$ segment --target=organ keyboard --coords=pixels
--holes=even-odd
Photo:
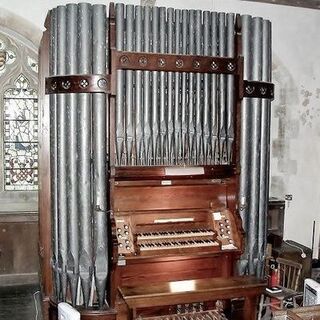
[[[140,317],[137,319],[142,320],[223,320],[227,319],[224,314],[218,311],[214,310],[211,310],[207,311],[202,311],[189,313],[177,314],[168,315],[151,317]]]
[[[238,250],[240,246],[240,238],[235,224],[236,222],[230,210],[225,209],[220,211],[206,210],[192,211],[186,212],[186,211],[147,213],[151,215],[156,215],[156,219],[143,224],[143,220],[147,220],[146,214],[140,213],[136,213],[128,216],[122,216],[117,213],[115,220],[115,227],[117,236],[118,248],[118,254],[122,256],[138,255],[167,254],[178,252],[191,252],[195,249],[204,252],[209,252],[227,250]],[[168,214],[172,218],[166,218]]]

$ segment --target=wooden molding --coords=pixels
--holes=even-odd
[[[303,8],[316,9],[320,10],[320,1],[318,0],[309,0],[305,1],[293,0],[242,0],[240,1],[245,1],[256,2],[272,4],[277,5],[281,5],[299,7]]]

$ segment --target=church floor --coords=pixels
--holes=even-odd
[[[39,285],[22,285],[20,286],[10,286],[0,287],[0,320],[41,320],[40,299]]]

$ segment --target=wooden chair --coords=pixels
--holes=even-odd
[[[301,275],[302,264],[292,261],[281,258],[277,258],[276,261],[278,265],[279,275],[279,286],[281,286],[281,292],[277,293],[272,293],[266,290],[264,292],[261,296],[260,300],[259,309],[258,320],[260,320],[262,316],[262,311],[264,307],[271,307],[280,310],[286,308],[290,306],[297,307],[296,300],[297,297],[302,295],[302,293],[297,291],[298,286]]]

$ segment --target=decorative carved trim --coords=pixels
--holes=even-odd
[[[6,61],[6,52],[4,51],[0,51],[0,68],[3,67]]]
[[[241,96],[239,97],[242,98],[246,97],[249,98],[256,98],[269,99],[273,100],[274,98],[274,84],[272,83],[266,82],[252,81],[244,80],[243,83],[243,91]]]
[[[110,78],[108,75],[90,74],[85,74],[83,75],[74,75],[58,76],[54,76],[46,78],[46,94],[71,93],[110,93]]]
[[[137,52],[129,52],[113,50],[111,60],[113,64],[113,70],[119,69],[140,70],[156,71],[177,72],[209,73],[230,74],[238,74],[239,60],[238,58],[215,57],[209,56],[185,55]]]

